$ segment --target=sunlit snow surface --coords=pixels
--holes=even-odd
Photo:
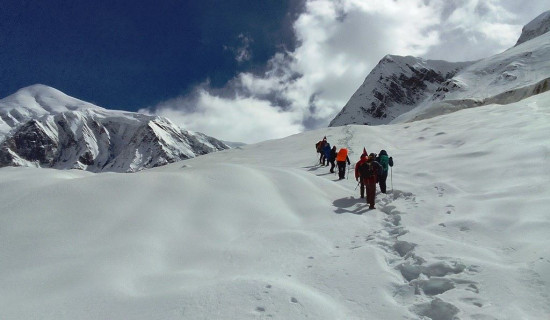
[[[374,127],[348,126],[312,131],[280,139],[216,153],[133,174],[99,173],[28,168],[0,168],[0,319],[439,319],[550,319],[550,92],[514,104],[474,108],[417,122]],[[356,187],[353,176],[339,182],[327,167],[319,167],[314,144],[325,135],[333,146],[350,148],[352,163],[356,162],[364,146],[369,153],[386,149],[396,162],[388,181],[389,194],[377,194],[377,210],[369,210]]]

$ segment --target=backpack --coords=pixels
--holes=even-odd
[[[366,162],[362,164],[361,164],[359,168],[359,171],[361,178],[366,179],[364,178],[369,178],[375,175],[375,170],[374,170],[372,162]]]
[[[324,153],[326,158],[328,159],[330,155],[331,149],[331,147],[329,143],[327,142],[323,148],[322,152]]]
[[[346,161],[348,152],[349,151],[345,148],[343,148],[338,151],[336,159],[338,161]]]
[[[389,157],[386,155],[380,155],[379,158],[379,162],[381,165],[384,171],[386,172],[388,171],[389,161]]]

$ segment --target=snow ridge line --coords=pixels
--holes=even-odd
[[[401,216],[407,213],[398,211],[392,203],[401,202],[417,203],[413,193],[396,190],[383,196],[379,195],[377,205],[386,216],[382,222],[382,229],[366,236],[366,241],[378,247],[388,254],[386,261],[390,267],[400,272],[405,284],[396,287],[393,296],[397,302],[408,307],[410,311],[422,317],[426,317],[435,320],[454,320],[461,310],[454,304],[445,301],[440,297],[446,292],[452,290],[460,291],[459,302],[481,309],[487,302],[477,296],[480,291],[478,283],[468,279],[468,276],[477,273],[479,266],[474,265],[466,266],[457,259],[450,257],[439,257],[429,262],[414,252],[418,244],[398,239],[410,231],[401,223]],[[480,313],[479,316],[490,318],[490,315]]]

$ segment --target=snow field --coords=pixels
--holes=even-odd
[[[545,319],[550,315],[549,300],[550,295],[549,204],[550,92],[507,106],[485,106],[417,122],[374,127],[352,126],[323,129],[216,153],[133,174],[99,173],[26,168],[1,168],[0,179],[0,319],[304,319]],[[320,167],[313,145],[325,135],[331,145],[350,148],[352,167],[365,146],[368,152],[388,151],[396,163],[388,180],[388,194],[377,194],[377,210],[370,210],[360,195],[353,176],[339,182],[327,167]]]

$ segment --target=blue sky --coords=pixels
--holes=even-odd
[[[1,51],[0,96],[4,97],[22,87],[36,83],[50,85],[66,93],[108,108],[136,110],[182,94],[208,79],[212,87],[222,87],[241,70],[261,69],[274,53],[284,47],[293,50],[294,42],[292,19],[299,7],[299,1],[285,0],[251,1],[235,0],[216,1],[212,0],[190,1],[173,0],[103,1],[63,1],[55,0],[41,1],[3,0],[0,5]],[[254,53],[236,60],[234,56],[244,49]]]
[[[38,83],[51,86],[77,98],[108,108],[143,112],[165,116],[185,128],[230,141],[253,142],[280,137],[327,125],[361,84],[368,73],[385,54],[409,55],[452,61],[476,60],[500,52],[514,45],[524,25],[541,13],[550,9],[546,1],[534,0],[527,5],[515,0],[230,0],[221,1],[141,0],[136,1],[118,0],[75,1],[3,0],[0,4],[0,97],[4,97],[23,87]]]

